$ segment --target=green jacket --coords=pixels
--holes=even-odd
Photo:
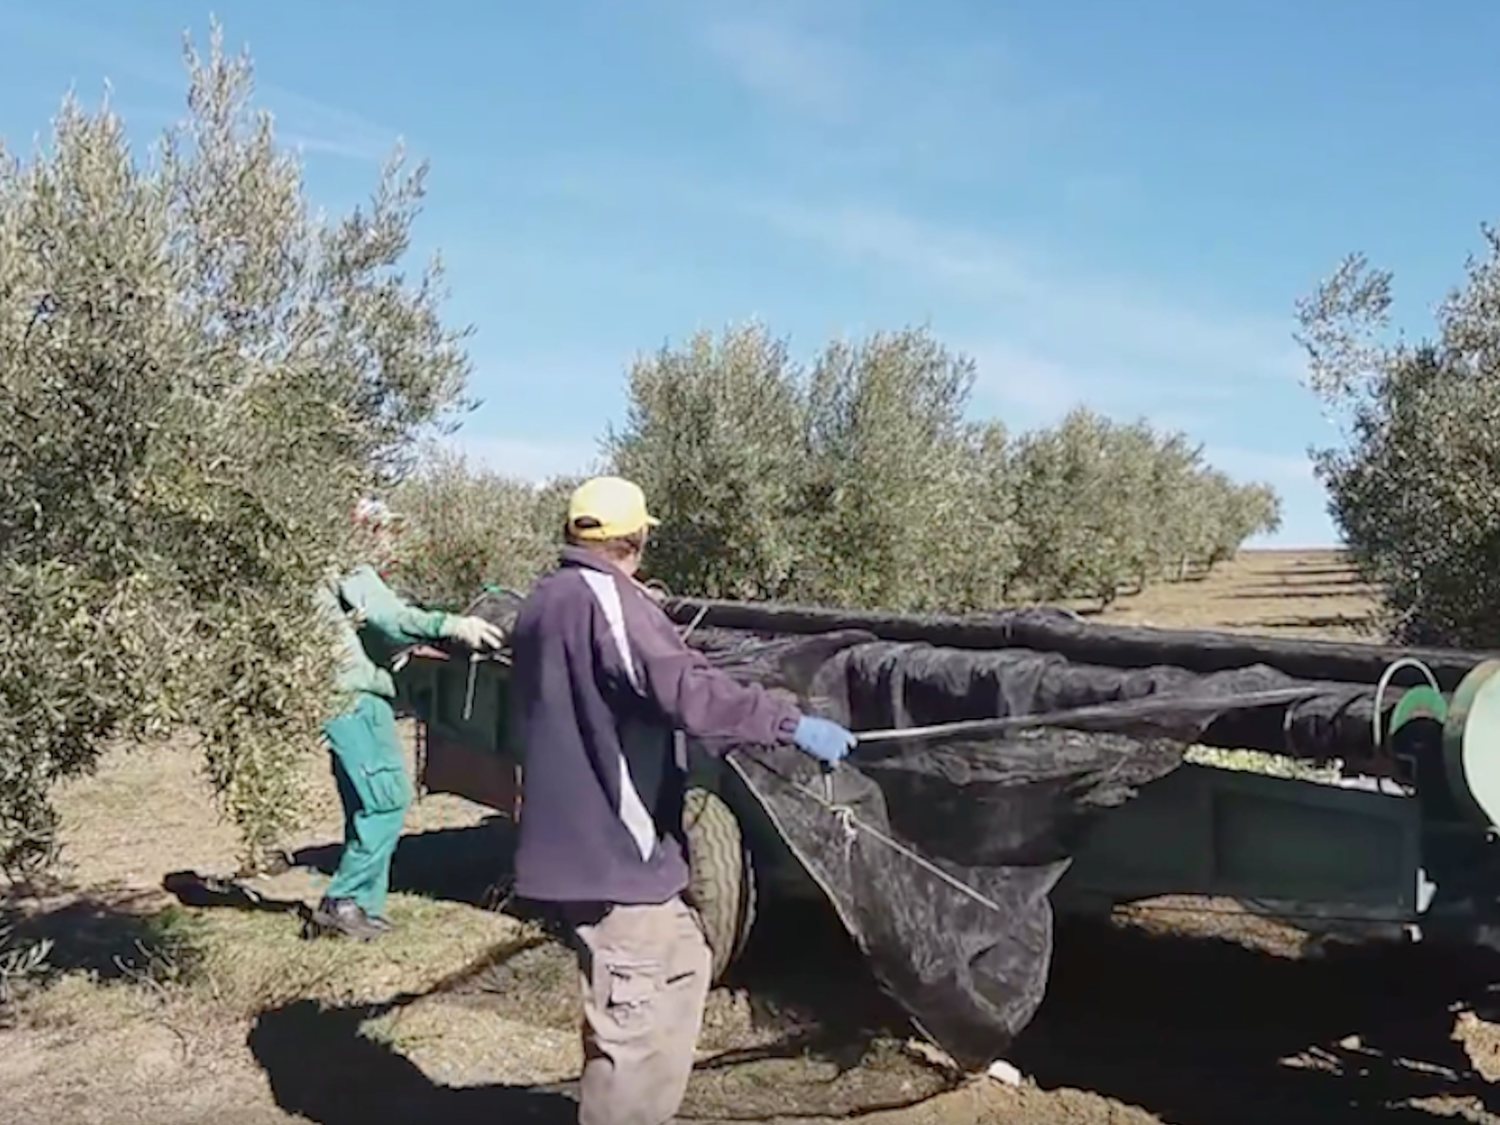
[[[406,646],[445,638],[450,617],[445,611],[416,608],[397,595],[370,566],[360,566],[342,578],[331,576],[318,586],[315,597],[319,613],[336,629],[341,657],[335,685],[341,693],[369,693],[393,700],[397,693],[391,667],[397,653]]]

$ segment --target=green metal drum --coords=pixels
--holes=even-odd
[[[1500,674],[1500,660],[1490,660],[1477,665],[1465,678],[1451,697],[1443,739],[1444,761],[1453,798],[1461,812],[1473,822],[1489,827],[1500,825]]]
[[[1408,688],[1392,709],[1386,726],[1387,738],[1394,740],[1398,733],[1409,724],[1424,720],[1442,724],[1446,723],[1449,711],[1448,702],[1441,692],[1428,685],[1421,685]]]

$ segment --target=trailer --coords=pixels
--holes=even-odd
[[[764,895],[828,897],[893,994],[953,1054],[1021,1028],[1041,999],[1052,912],[1093,913],[1170,894],[1236,899],[1280,915],[1402,940],[1490,943],[1499,935],[1500,661],[1481,654],[1092,625],[1064,611],[1041,609],[967,617],[908,616],[682,599],[666,605],[692,644],[731,674],[785,688],[871,738],[836,775],[819,777],[794,760],[745,751],[713,755],[689,743],[691,778],[683,829],[694,886],[720,978],[744,947]],[[403,700],[419,724],[421,784],[517,816],[525,749],[510,745],[506,727],[507,657],[428,647],[412,651],[399,674]],[[988,992],[973,938],[961,950],[910,949],[929,940],[879,914],[869,883],[893,863],[911,869],[901,887],[925,886],[923,910],[947,910],[927,926],[961,930],[977,901],[1013,918],[977,923],[994,953]],[[1283,777],[1212,764],[1203,747],[1264,752],[1300,767]],[[514,602],[490,593],[470,609],[506,624]],[[869,828],[868,855],[839,833],[853,821]]]

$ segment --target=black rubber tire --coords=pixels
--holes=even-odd
[[[725,802],[712,791],[691,787],[685,795],[683,820],[691,874],[690,896],[702,920],[713,956],[712,981],[717,983],[742,952],[754,922],[756,900],[754,871],[737,817]]]

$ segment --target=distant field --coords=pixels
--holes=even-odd
[[[1334,550],[1296,551],[1248,550],[1200,580],[1152,586],[1139,595],[1122,600],[1099,616],[1098,620],[1172,628],[1199,628],[1289,636],[1329,637],[1338,639],[1377,640],[1372,622],[1377,593],[1361,581],[1342,553]]]

